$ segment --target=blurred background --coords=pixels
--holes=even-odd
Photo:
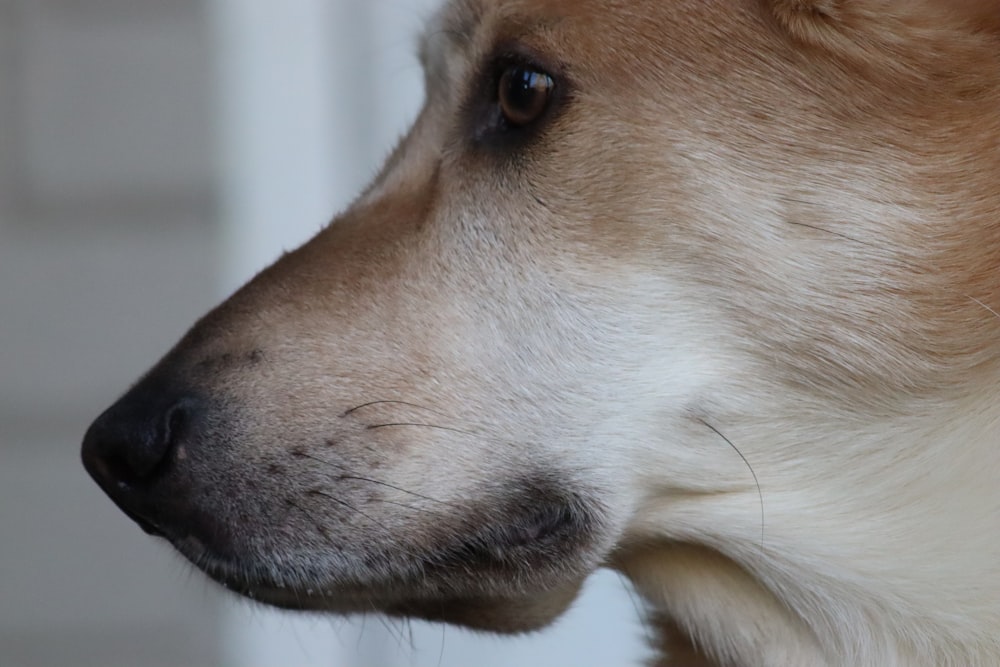
[[[348,620],[277,613],[230,597],[205,580],[162,542],[146,536],[104,497],[79,465],[78,445],[89,422],[165,351],[199,315],[279,254],[311,236],[362,187],[415,114],[422,98],[420,70],[413,56],[417,32],[437,2],[428,0],[0,0],[0,667],[306,667],[639,666],[646,650],[634,603],[616,576],[604,572],[593,579],[580,603],[556,627],[532,637],[500,639],[422,623],[402,624],[375,618]]]

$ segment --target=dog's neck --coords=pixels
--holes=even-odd
[[[1000,399],[985,394],[944,403],[926,403],[916,416],[846,421],[829,414],[800,418],[728,420],[714,429],[738,449],[755,474],[740,485],[735,467],[728,480],[716,460],[712,466],[724,492],[665,490],[643,505],[613,565],[626,573],[673,633],[678,627],[707,655],[723,664],[769,667],[892,667],[985,666],[1000,664],[1000,640],[993,631],[1000,623],[1000,553],[996,553],[995,530],[1000,522],[1000,488],[996,479],[1000,464]],[[819,455],[824,466],[809,465]]]

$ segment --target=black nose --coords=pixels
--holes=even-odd
[[[167,471],[196,407],[196,400],[191,397],[164,390],[157,382],[137,386],[95,420],[86,433],[82,447],[82,457],[85,468],[106,493],[128,514],[149,532],[156,532],[155,519],[146,508],[145,492]]]

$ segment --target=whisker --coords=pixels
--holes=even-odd
[[[334,549],[339,549],[327,531],[311,512],[293,500],[290,499],[286,501],[290,506],[304,514],[313,524],[317,530],[323,537]]]
[[[405,640],[404,639],[401,628],[381,614],[375,605],[372,603],[372,610],[373,614],[378,620],[385,630],[397,643],[397,650],[403,646]]]
[[[864,246],[877,248],[878,246],[873,243],[864,241],[845,234],[815,225],[792,220],[786,220],[787,223],[793,225],[802,227],[832,235],[852,242]]]
[[[326,460],[320,457],[301,451],[300,456],[332,467],[344,471],[348,473],[339,475],[339,479],[363,481],[395,490],[422,499],[448,506],[454,506],[454,504],[449,502],[408,490],[404,488],[382,481],[354,474],[348,467],[338,463]]]
[[[361,622],[355,645],[355,652],[360,653],[364,636],[367,629],[367,622],[369,614],[361,614]]]
[[[625,575],[620,572],[616,572],[617,577],[625,590],[638,619],[644,618],[647,612],[639,600],[632,583]],[[642,623],[641,626],[647,645],[651,646],[655,644],[655,637],[652,631],[651,623]]]
[[[987,304],[976,298],[969,295],[965,296],[972,301],[977,304],[990,313],[999,320],[1000,318],[1000,314],[994,309]]]
[[[379,503],[392,505],[413,511],[422,512],[433,516],[442,517],[448,516],[442,512],[427,508],[391,500],[383,499],[379,499],[372,499],[371,502],[379,502]]]
[[[389,535],[394,537],[396,533],[386,525],[358,508],[350,503],[330,493],[317,489],[311,489],[309,493],[323,497],[343,506],[360,515],[386,531]],[[399,547],[394,547],[394,549],[398,549],[407,555],[418,560],[424,557],[405,549],[399,549]]]
[[[765,532],[765,511],[763,497],[761,487],[757,476],[753,468],[743,453],[735,446],[733,442],[712,425],[703,419],[699,419],[700,422],[711,430],[726,442],[740,457],[746,465],[750,472],[755,483],[758,494],[760,505],[761,535],[761,540],[760,547],[762,553],[764,550],[765,542],[764,538]]]
[[[350,503],[330,493],[317,489],[311,489],[308,493],[321,496],[333,501],[364,517],[373,523],[382,527],[391,533],[388,527]]]
[[[288,499],[287,502],[290,506],[304,514],[328,544],[335,550],[339,550],[339,548],[326,530],[313,514],[304,507],[295,502],[294,500]],[[291,589],[300,606],[302,606],[300,597],[298,587],[293,586]]]
[[[445,648],[445,634],[446,624],[441,623],[441,639],[437,667],[441,667],[443,660]]]
[[[415,422],[390,422],[392,423],[375,424],[367,425],[366,428],[370,430],[389,427],[403,427],[407,426],[416,427],[422,427],[449,431],[471,436],[478,436],[475,433],[457,428],[438,425]]]
[[[419,409],[436,414],[443,417],[448,417],[445,414],[431,408],[415,403],[399,400],[373,400],[346,410],[341,416],[345,417],[364,408],[376,405],[387,404],[403,405]]]

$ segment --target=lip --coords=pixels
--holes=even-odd
[[[345,597],[337,594],[330,590],[318,591],[314,589],[284,588],[265,585],[253,585],[245,583],[236,583],[229,581],[215,579],[221,586],[250,600],[285,609],[305,611],[314,610],[329,610],[335,601],[340,601]]]
[[[252,601],[284,609],[298,611],[318,611],[340,613],[354,613],[369,612],[386,605],[399,603],[395,596],[390,594],[388,587],[368,585],[363,587],[359,585],[338,584],[312,585],[301,582],[282,584],[252,577],[250,572],[240,572],[236,567],[208,558],[201,558],[200,567],[212,580],[225,589]],[[173,544],[190,558],[190,553],[202,547],[196,538],[186,538]]]
[[[126,493],[124,511],[147,533],[164,538],[183,556],[218,585],[249,600],[286,609],[340,613],[360,613],[380,610],[388,614],[438,617],[444,607],[476,608],[476,616],[490,616],[489,601],[531,599],[539,593],[579,581],[598,564],[594,541],[599,534],[601,511],[583,492],[551,485],[546,479],[528,478],[511,483],[492,503],[485,502],[431,530],[425,524],[408,539],[405,534],[363,542],[347,529],[295,545],[272,539],[251,522],[237,522],[226,511],[211,511],[199,495],[163,484],[139,503]]]
[[[544,520],[516,530],[492,527],[477,535],[462,537],[444,549],[426,553],[421,557],[397,566],[395,574],[376,573],[369,564],[356,561],[352,564],[330,565],[327,572],[314,572],[307,576],[289,573],[287,579],[277,579],[273,568],[265,564],[218,553],[194,534],[188,533],[182,537],[165,536],[181,554],[223,588],[254,601],[291,610],[349,613],[382,610],[421,608],[438,600],[459,598],[473,591],[484,595],[498,594],[507,589],[516,577],[517,562],[535,560],[555,545],[551,542],[564,526],[562,513],[544,513]],[[503,535],[505,542],[495,541],[499,533]],[[469,566],[474,566],[478,574],[469,573]],[[402,590],[409,591],[405,597],[399,596]],[[545,586],[539,579],[535,584]]]

